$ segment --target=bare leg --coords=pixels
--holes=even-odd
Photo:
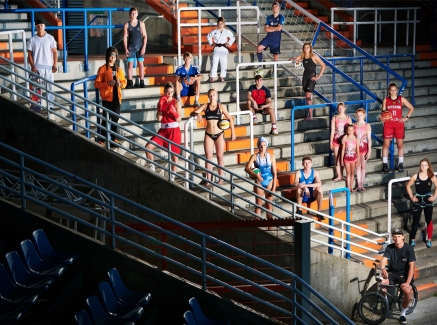
[[[311,105],[313,104],[312,97],[312,93],[310,92],[305,92],[306,100],[307,105]],[[311,108],[309,109],[308,110],[308,118],[307,116],[306,120],[312,120],[313,116],[313,109]]]
[[[133,68],[134,62],[128,62],[128,69],[127,78],[128,80],[132,80],[133,74]]]
[[[335,177],[334,181],[339,181],[344,179],[343,174],[342,166],[341,166],[338,155],[341,147],[333,146],[334,156],[335,165],[336,173],[336,179]]]
[[[211,163],[209,162],[212,160],[213,156],[213,150],[214,142],[210,137],[205,134],[204,143],[204,148],[206,159],[206,166],[205,166],[207,170],[211,171],[212,169],[213,168]],[[207,181],[211,181],[211,175],[210,173],[206,173],[206,178],[209,180]]]
[[[388,157],[388,153],[391,140],[392,139],[388,139],[384,138],[383,143],[382,153],[382,157]]]
[[[144,80],[144,65],[143,61],[141,61],[139,62],[138,63],[139,74],[140,80]]]
[[[215,142],[216,153],[218,164],[219,166],[224,167],[224,148],[225,144],[224,135],[221,135]],[[220,176],[224,176],[224,170],[221,168],[218,169],[218,173]],[[219,185],[223,185],[223,179],[219,179],[218,183]]]
[[[404,157],[404,139],[396,139],[396,141],[398,152],[398,157]]]
[[[353,188],[352,190],[351,186],[352,181],[351,174],[351,164],[349,163],[345,163],[346,175],[346,185],[352,193]]]
[[[194,89],[196,97],[197,96],[199,96],[201,87],[201,83],[200,80],[196,80],[193,84]]]

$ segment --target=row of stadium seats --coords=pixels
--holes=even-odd
[[[0,324],[9,324],[19,322],[28,311],[28,308],[36,304],[40,297],[44,295],[54,283],[55,278],[59,278],[64,272],[67,266],[72,264],[77,256],[57,251],[52,247],[46,235],[42,229],[32,232],[32,240],[26,239],[20,243],[19,252],[15,251],[8,252],[5,256],[5,265],[0,264]]]
[[[225,321],[215,320],[210,319],[206,317],[201,309],[199,304],[196,298],[192,297],[189,301],[190,310],[189,310],[184,313],[184,317],[186,324],[187,325],[229,325],[229,322]]]
[[[132,321],[138,321],[144,313],[144,307],[148,305],[152,294],[132,291],[125,286],[117,269],[114,268],[107,271],[108,281],[103,281],[98,284],[99,297],[92,295],[86,299],[86,303],[88,311],[81,310],[75,314],[75,320],[78,325],[131,325],[136,324]]]

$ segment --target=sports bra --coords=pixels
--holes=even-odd
[[[216,109],[212,111],[209,107],[210,107],[210,102],[207,106],[205,113],[205,116],[206,120],[221,120],[222,115],[221,111],[219,107],[220,104],[218,102],[217,105],[217,109]]]

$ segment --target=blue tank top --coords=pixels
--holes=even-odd
[[[140,25],[140,21],[138,21],[136,26],[132,26],[129,21],[128,24],[128,49],[132,51],[132,50],[139,51],[141,48],[143,44],[142,43],[141,30]]]
[[[263,180],[260,184],[264,187],[268,187],[269,183],[273,179],[273,175],[271,171],[271,167],[272,165],[271,161],[270,156],[267,152],[266,154],[266,158],[261,158],[259,154],[259,152],[256,157],[256,159],[254,163],[255,167],[259,169]]]

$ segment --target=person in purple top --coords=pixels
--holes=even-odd
[[[272,7],[273,14],[267,17],[265,25],[265,31],[267,34],[263,40],[262,39],[257,48],[257,55],[260,66],[257,68],[262,68],[263,56],[262,51],[269,47],[270,49],[270,53],[273,54],[274,61],[277,61],[280,53],[280,49],[281,35],[282,29],[285,22],[285,17],[279,13],[280,9],[280,6],[278,2],[273,2]]]

